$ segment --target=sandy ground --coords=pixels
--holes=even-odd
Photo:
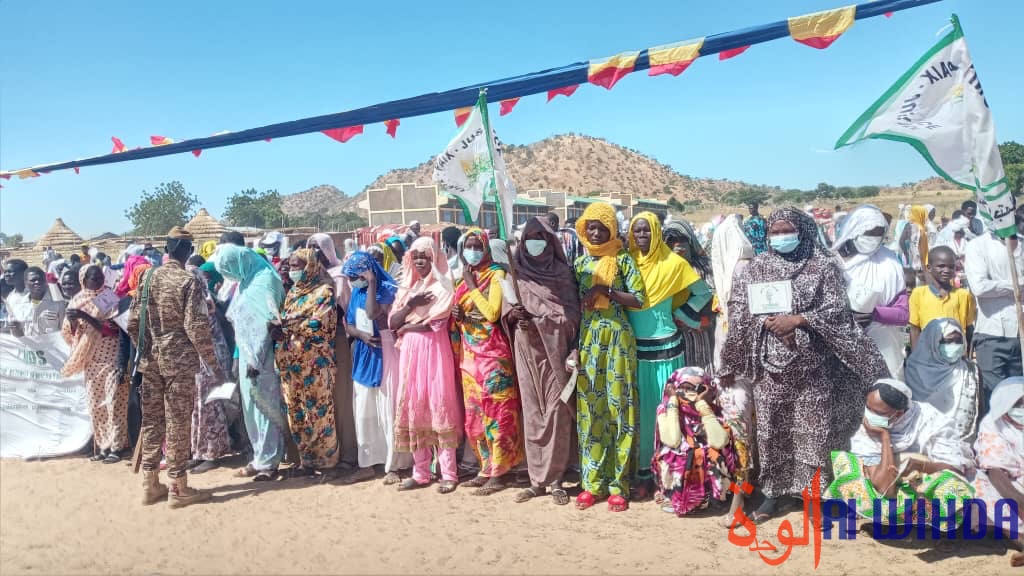
[[[515,488],[484,499],[470,494],[468,488],[443,497],[432,488],[400,494],[376,481],[350,486],[319,484],[300,479],[261,484],[234,478],[228,468],[194,477],[194,485],[215,492],[211,503],[173,511],[162,505],[143,507],[140,503],[140,476],[133,476],[126,464],[104,465],[78,457],[38,462],[0,461],[0,574],[88,574],[111,573],[156,574],[420,574],[785,574],[814,572],[812,548],[798,548],[781,567],[769,567],[754,553],[729,543],[726,532],[713,517],[680,519],[660,511],[651,501],[634,505],[627,513],[612,514],[601,503],[586,512],[554,505],[547,497],[515,505]],[[1009,566],[1009,553],[1002,543],[989,540],[978,543],[879,542],[862,533],[853,541],[823,541],[819,574],[923,574],[927,573],[1022,574]],[[761,528],[774,541],[779,519]],[[789,515],[800,533],[800,513]]]

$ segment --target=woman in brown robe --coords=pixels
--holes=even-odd
[[[570,500],[561,484],[574,450],[575,430],[572,398],[564,402],[562,396],[573,368],[565,363],[571,351],[576,349],[580,319],[580,306],[574,273],[564,254],[560,241],[544,222],[532,217],[524,226],[521,243],[514,255],[520,302],[509,306],[504,316],[504,322],[513,339],[515,366],[521,395],[527,462],[531,486],[516,497],[516,502],[524,502],[544,494],[549,487],[555,504],[566,505]]]

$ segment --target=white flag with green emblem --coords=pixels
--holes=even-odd
[[[857,119],[836,144],[836,149],[867,139],[886,139],[910,144],[922,155],[940,176],[962,187],[975,191],[979,204],[979,214],[1002,237],[1012,236],[1015,229],[1013,203],[999,153],[992,117],[956,15],[952,19],[953,28],[866,111]]]
[[[434,161],[433,179],[442,190],[455,197],[462,205],[466,221],[477,222],[482,204],[487,201],[494,202],[498,217],[499,236],[506,240],[512,225],[512,211],[516,190],[508,175],[502,152],[502,145],[489,125],[486,107],[486,95],[482,92],[478,101],[455,137]],[[491,142],[484,136],[487,132],[491,132]]]

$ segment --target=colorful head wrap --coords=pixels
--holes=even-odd
[[[617,263],[617,256],[623,247],[622,242],[618,237],[618,225],[615,209],[609,204],[601,202],[595,202],[588,206],[576,223],[576,232],[579,240],[587,250],[588,254],[598,260],[594,273],[594,285],[610,287],[616,276],[618,270]],[[586,232],[587,223],[591,221],[597,221],[607,228],[610,234],[609,240],[602,245],[595,245],[590,242]],[[599,309],[607,309],[610,303],[606,295],[598,295],[594,302],[594,308]]]

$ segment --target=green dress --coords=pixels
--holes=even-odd
[[[582,317],[580,335],[580,373],[577,382],[578,433],[581,453],[581,488],[599,498],[610,494],[628,496],[630,477],[635,466],[637,418],[636,359],[636,340],[625,310],[612,301],[604,310],[584,309]],[[616,258],[618,273],[612,284],[614,290],[631,293],[643,304],[646,298],[643,280],[634,260],[626,251],[620,251]],[[586,294],[594,284],[593,273],[599,260],[586,254],[577,259],[574,266],[581,296]]]
[[[667,298],[660,303],[645,310],[629,310],[628,314],[637,342],[637,379],[639,406],[639,442],[637,466],[639,472],[638,477],[645,478],[650,476],[651,463],[654,453],[654,433],[657,409],[661,402],[664,384],[675,370],[685,366],[683,338],[673,320],[673,298]]]

